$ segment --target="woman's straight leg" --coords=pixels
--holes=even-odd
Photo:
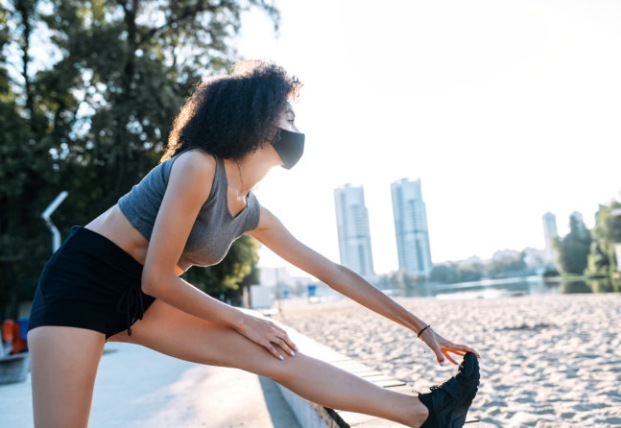
[[[281,361],[272,356],[266,349],[252,342],[234,330],[194,317],[158,300],[153,303],[142,320],[132,325],[132,337],[123,332],[110,339],[140,344],[168,355],[197,363],[238,368],[273,379],[298,394],[316,403],[337,409],[369,414],[402,423],[409,426],[419,426],[427,418],[427,410],[417,397],[389,391],[350,373],[299,352],[296,357],[287,356]]]
[[[35,328],[28,333],[28,339],[32,378],[33,413],[35,428],[87,428],[96,374],[105,343],[105,336],[99,332],[73,327],[43,326]]]

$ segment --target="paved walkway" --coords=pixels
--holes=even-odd
[[[89,428],[173,428],[177,427],[224,428],[242,427],[265,428],[299,428],[298,424],[274,382],[239,370],[198,365],[169,357],[140,346],[120,343],[109,343],[102,358],[96,383]],[[0,386],[0,428],[25,428],[33,426],[31,404],[31,386],[29,377],[26,382]]]

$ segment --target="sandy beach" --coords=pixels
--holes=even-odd
[[[569,295],[530,296],[466,300],[407,298],[397,299],[399,303],[429,323],[446,338],[472,346],[481,353],[481,386],[469,416],[502,427],[621,427],[621,294],[576,294]],[[282,312],[274,317],[317,341],[405,382],[415,391],[425,391],[431,386],[442,382],[452,375],[455,369],[450,363],[440,368],[430,350],[410,331],[346,299],[309,303],[304,300],[290,300],[282,303]]]

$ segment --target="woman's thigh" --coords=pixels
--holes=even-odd
[[[72,327],[42,326],[33,329],[28,334],[28,342],[31,365],[34,419],[36,428],[87,428],[95,379],[105,342],[105,335],[95,331]]]
[[[132,325],[132,335],[128,336],[125,331],[113,336],[108,340],[139,344],[168,355],[188,361],[203,364],[238,368],[276,379],[286,376],[289,367],[293,370],[294,360],[299,357],[289,357],[284,352],[284,362],[277,359],[263,347],[256,344],[231,328],[195,317],[157,299],[145,313],[143,319]]]

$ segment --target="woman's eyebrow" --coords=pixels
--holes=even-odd
[[[295,115],[295,113],[293,109],[291,109],[293,108],[289,106],[286,111],[286,113],[291,113],[294,117]]]

